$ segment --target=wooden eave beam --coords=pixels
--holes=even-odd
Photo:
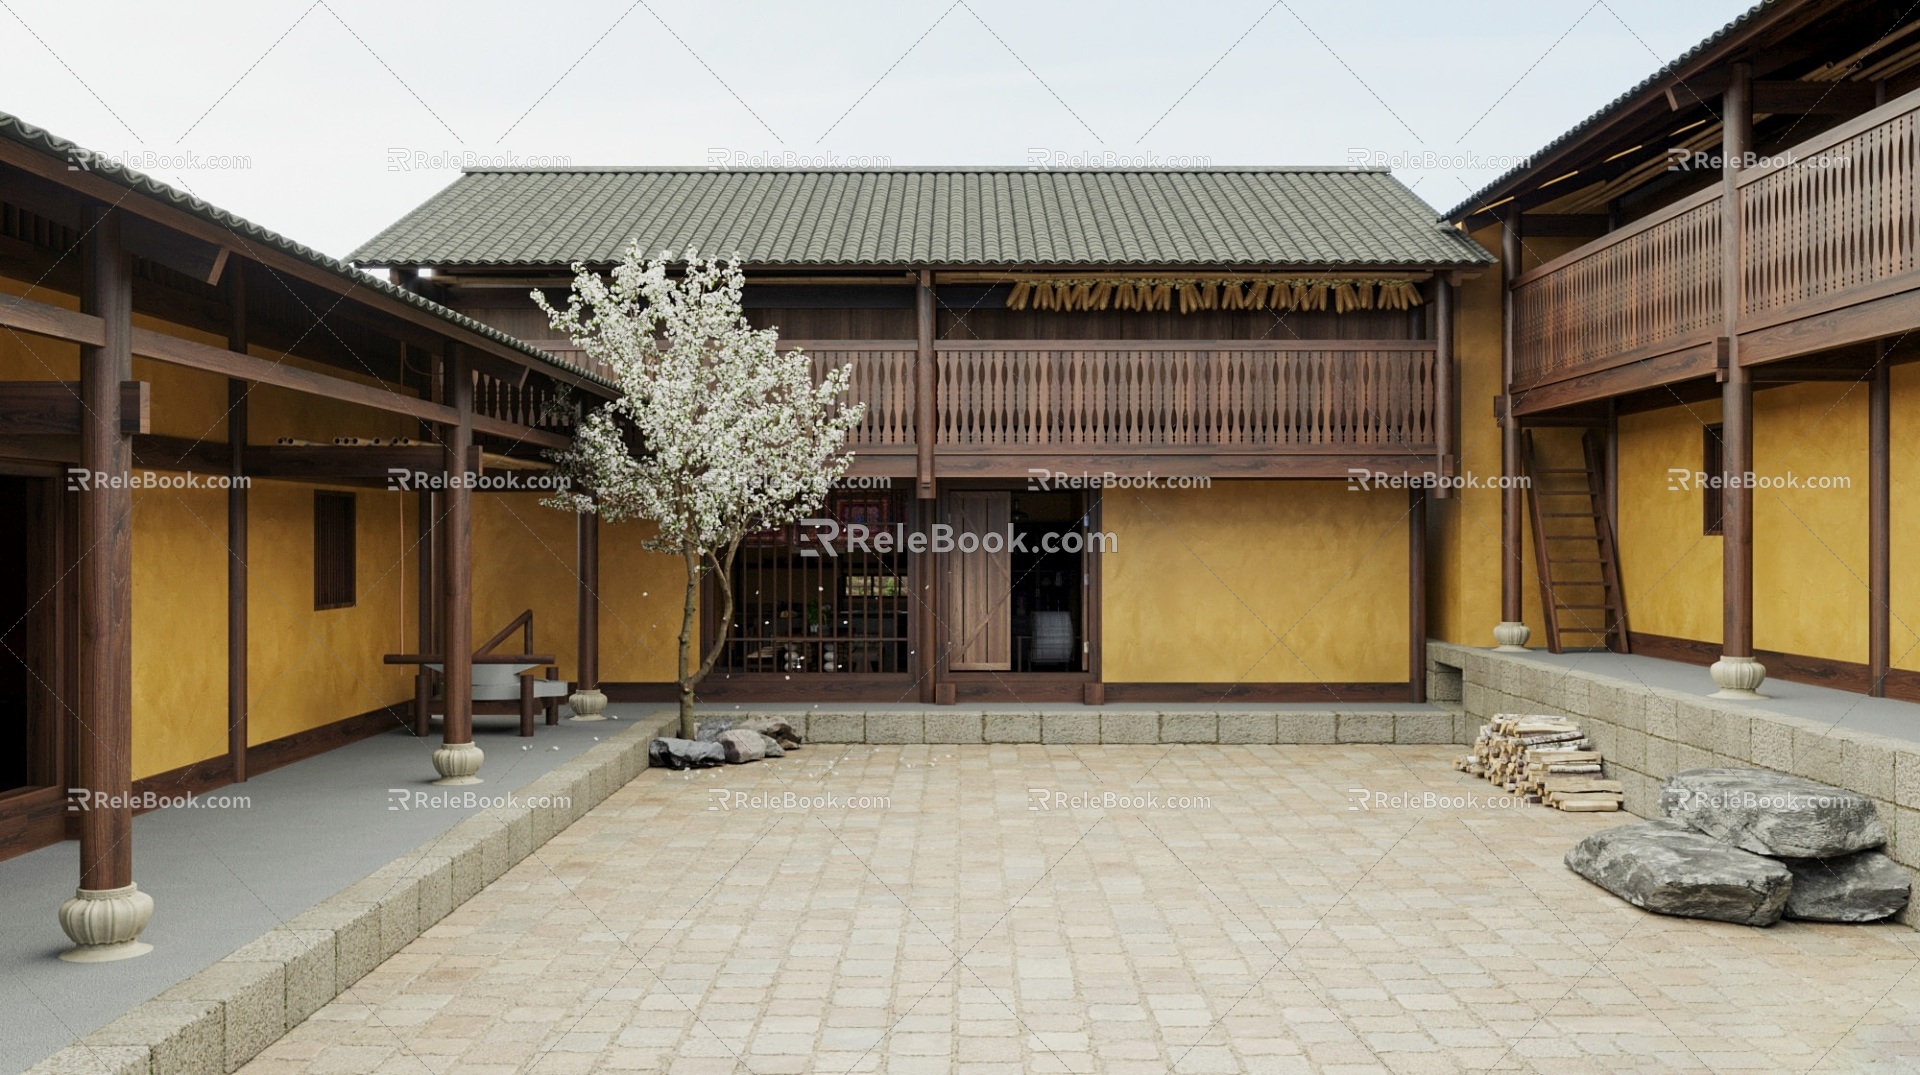
[[[1875,105],[1875,90],[1870,82],[1809,82],[1789,80],[1752,82],[1754,113],[1765,114],[1853,116],[1871,110]]]
[[[0,427],[18,435],[49,435],[78,434],[89,418],[82,403],[79,383],[62,381],[0,381]],[[150,385],[142,381],[125,381],[121,383],[119,431],[126,434],[150,433]]]
[[[403,472],[406,481],[393,487],[399,492],[414,492],[417,474],[438,475],[446,458],[441,445],[371,446],[249,444],[245,454],[245,473],[250,477],[315,481],[345,479],[401,480],[395,472]],[[484,459],[478,447],[469,451],[470,467],[478,475]]]

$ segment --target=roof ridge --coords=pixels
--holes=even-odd
[[[1193,167],[1062,167],[998,165],[974,165],[781,167],[777,166],[737,167],[718,165],[581,165],[518,168],[504,167],[462,167],[461,174],[505,174],[514,175],[569,174],[963,174],[1229,174],[1260,173],[1291,174],[1390,174],[1388,167],[1345,165],[1230,165]]]

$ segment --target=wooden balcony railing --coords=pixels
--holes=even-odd
[[[1327,341],[1294,342],[990,341],[940,342],[935,351],[936,443],[942,450],[999,452],[1045,447],[1087,450],[1432,452],[1435,441],[1436,351],[1432,341]],[[817,372],[850,363],[854,370],[851,398],[868,404],[867,414],[850,440],[858,446],[915,444],[915,346],[912,341],[795,342],[812,356]]]
[[[1740,328],[1742,332],[1913,286],[1920,240],[1920,143],[1916,143],[1916,112],[1920,112],[1920,94],[1912,94],[1821,134],[1782,156],[1791,158],[1741,175],[1737,185],[1742,233]]]
[[[1705,342],[1721,332],[1723,259],[1721,190],[1716,186],[1524,274],[1513,283],[1515,387],[1523,389]]]
[[[1753,338],[1779,326],[1920,288],[1920,92],[1914,92],[1781,152],[1767,165],[1742,171],[1734,183],[1739,234],[1727,243],[1723,185],[1713,187],[1519,276],[1513,283],[1515,366],[1514,389],[1525,390],[1700,346],[1726,333],[1722,261],[1730,244],[1739,254],[1735,323],[1745,361],[1767,361],[1897,331],[1903,325],[1863,325],[1844,338],[1827,331],[1800,333],[1792,326]],[[1697,372],[1698,363],[1675,369]]]

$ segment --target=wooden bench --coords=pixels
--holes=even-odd
[[[560,704],[572,693],[571,684],[558,678],[554,655],[532,653],[533,636],[532,611],[524,611],[477,650],[472,659],[472,704],[474,714],[514,714],[520,716],[519,736],[533,736],[535,709],[544,710],[547,725],[558,725]],[[444,660],[439,654],[388,654],[384,663],[417,665],[413,728],[417,736],[426,738],[435,705],[433,682],[444,677]],[[523,632],[524,653],[492,652],[517,630]]]

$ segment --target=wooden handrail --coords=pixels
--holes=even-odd
[[[550,665],[558,662],[554,654],[508,654],[488,653],[472,656],[471,661],[477,664],[504,664],[523,663],[541,665]],[[439,664],[445,662],[442,654],[422,654],[402,653],[383,655],[383,663],[393,665]]]
[[[1715,184],[1564,254],[1516,276],[1509,286],[1514,290],[1556,273],[1568,266],[1604,252],[1701,206],[1717,201],[1722,195],[1722,188]]]
[[[475,650],[475,660],[487,654],[507,639],[515,630],[523,631],[523,648],[530,653],[533,646],[533,611],[529,609],[519,614],[497,633]]]
[[[1746,187],[1784,169],[1795,167],[1837,145],[1880,126],[1897,117],[1920,109],[1920,88],[1815,135],[1771,157],[1777,158],[1765,166],[1742,170],[1736,178],[1736,187]]]

